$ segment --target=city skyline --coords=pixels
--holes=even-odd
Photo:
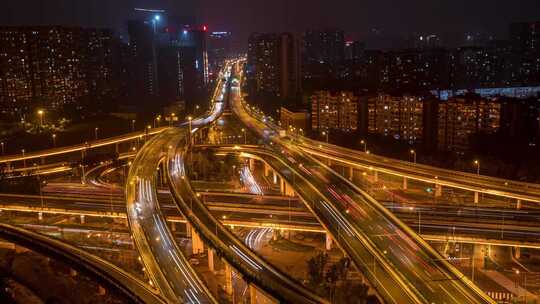
[[[225,1],[207,0],[199,2],[191,1],[174,2],[169,0],[155,1],[98,1],[79,3],[73,0],[62,0],[48,1],[46,6],[42,0],[25,0],[21,1],[8,1],[0,12],[0,24],[7,25],[54,24],[77,25],[88,27],[105,27],[114,29],[118,34],[123,35],[127,33],[126,21],[138,15],[133,9],[139,7],[167,10],[169,15],[195,16],[200,23],[208,24],[210,30],[230,31],[234,33],[235,44],[245,49],[245,42],[252,32],[287,32],[300,33],[307,29],[330,28],[339,28],[345,30],[349,39],[367,40],[369,48],[391,47],[394,40],[413,34],[479,33],[505,39],[508,35],[506,24],[523,21],[535,21],[540,4],[533,0],[522,0],[519,5],[504,0],[492,1],[427,1],[423,0],[412,3],[393,3],[386,1],[363,3],[347,0],[340,3],[333,3],[322,1],[296,1],[292,3],[282,0],[268,4],[261,2],[241,1],[232,5]]]

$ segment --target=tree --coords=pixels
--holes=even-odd
[[[319,253],[318,255],[313,257],[307,261],[308,267],[308,273],[310,282],[316,287],[320,286],[324,279],[324,268],[328,261],[328,255],[325,253]]]

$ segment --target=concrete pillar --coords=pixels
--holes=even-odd
[[[435,187],[435,197],[441,197],[442,195],[442,185],[438,184],[436,184]]]
[[[115,151],[118,155],[119,153],[119,143],[116,143],[115,146]]]
[[[474,192],[474,203],[479,203],[479,194],[478,192]]]
[[[249,160],[249,167],[250,171],[254,172],[255,168],[255,159],[251,158]]]
[[[348,167],[347,174],[347,178],[352,181],[354,177],[354,168],[352,167]]]
[[[80,215],[80,220],[81,224],[85,224],[85,215]]]
[[[195,254],[199,254],[203,252],[204,252],[204,244],[198,233],[194,230],[196,229],[191,229],[192,243],[192,253]]]
[[[280,231],[277,229],[273,229],[272,232],[272,237],[274,241],[277,241],[280,237]]]
[[[374,182],[378,182],[378,171],[374,171]]]
[[[407,190],[408,188],[408,182],[407,177],[403,177],[403,190]]]
[[[266,163],[264,163],[264,176],[267,177],[268,177],[270,172],[270,168],[268,164]]]
[[[186,237],[188,237],[188,238],[192,236],[192,228],[189,222],[186,222]]]
[[[171,230],[174,232],[176,232],[177,228],[176,230],[176,223],[175,222],[171,222]]]
[[[275,171],[272,170],[273,178],[273,183],[276,184],[277,184],[278,180],[278,177]]]
[[[288,196],[294,197],[295,195],[294,189],[288,184],[285,181],[285,195]]]
[[[232,269],[230,265],[226,262],[225,263],[225,292],[229,295],[231,295],[233,292],[232,277]]]
[[[38,220],[41,221],[43,220],[43,214],[44,213],[40,212],[38,214]]]
[[[283,178],[281,178],[280,181],[280,193],[284,195],[286,194],[286,184]]]
[[[106,294],[106,289],[100,285],[98,287],[98,295],[103,296]]]
[[[516,209],[520,210],[522,207],[522,202],[519,198],[516,202]]]
[[[250,304],[257,304],[257,291],[255,287],[251,284],[249,286]]]
[[[45,163],[45,157],[40,157],[41,163],[43,166]]]
[[[249,285],[250,304],[279,304],[280,302],[275,299],[271,296],[262,290],[257,288],[254,284],[249,284]]]
[[[215,271],[214,258],[214,250],[210,248],[208,248],[208,254],[207,252],[208,258],[208,266],[209,270],[213,272]]]
[[[327,251],[328,249],[328,251],[332,249],[332,246],[333,240],[330,234],[330,233],[327,232],[325,235],[326,235],[326,240],[325,244],[326,245],[325,247]]]
[[[76,277],[77,275],[77,271],[72,268],[70,268],[70,276],[72,277]]]
[[[514,254],[514,258],[516,259],[520,259],[521,255],[521,248],[519,247],[514,247],[513,250]]]

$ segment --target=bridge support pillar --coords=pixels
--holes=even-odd
[[[189,222],[186,222],[186,237],[188,237],[188,238],[192,236],[192,228]]]
[[[479,203],[479,192],[474,192],[474,203]]]
[[[519,198],[516,202],[516,209],[519,210],[522,208],[522,202]]]
[[[198,233],[194,230],[196,229],[191,229],[192,241],[192,253],[195,254],[199,254],[204,252],[204,244]]]
[[[264,163],[264,176],[267,177],[268,177],[270,172],[270,168],[268,164]]]
[[[277,184],[278,180],[278,177],[276,172],[272,170],[273,178],[273,183],[276,184]]]
[[[353,180],[354,176],[354,168],[352,167],[348,167],[347,170],[347,178],[351,181]]]
[[[225,291],[228,295],[232,295],[233,291],[232,278],[232,269],[230,265],[226,262],[225,263]]]
[[[442,185],[438,184],[436,184],[435,187],[435,197],[441,197],[442,195]]]
[[[407,177],[403,177],[403,187],[402,185],[403,190],[407,190],[408,188],[408,181]]]
[[[277,229],[273,229],[272,232],[272,238],[275,242],[276,241],[280,238],[280,231]]]
[[[327,232],[326,235],[325,247],[327,251],[330,251],[332,248],[333,239],[332,238],[330,234],[330,233]]]
[[[287,191],[287,185],[284,179],[282,177],[280,180],[280,192],[282,195],[286,195]]]
[[[519,247],[515,247],[513,248],[514,258],[516,259],[520,259],[521,255],[521,248]]]
[[[373,179],[376,184],[378,181],[378,171],[374,171],[374,174]]]
[[[276,300],[272,297],[263,291],[259,289],[254,285],[253,284],[249,284],[249,286],[250,304],[254,304],[265,303],[265,304],[269,303],[274,304],[279,304],[279,301]]]
[[[215,271],[214,258],[214,250],[210,248],[208,248],[208,267],[211,272],[213,272]]]
[[[43,214],[44,213],[40,212],[38,214],[38,220],[41,221],[43,220]]]
[[[171,222],[171,230],[174,232],[176,232],[176,223],[175,222]]]
[[[106,290],[103,286],[99,285],[98,288],[98,295],[100,296],[104,296],[106,294]]]
[[[249,160],[249,167],[250,171],[254,172],[255,168],[255,159],[251,158]]]
[[[285,195],[287,196],[294,197],[295,195],[294,189],[288,184],[286,182],[284,183],[285,189]]]
[[[80,220],[81,224],[85,224],[85,215],[80,215]]]

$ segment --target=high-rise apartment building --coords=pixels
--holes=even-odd
[[[250,89],[253,92],[270,94],[284,99],[294,97],[297,93],[299,89],[299,75],[298,52],[297,44],[292,34],[288,33],[280,33],[282,34],[270,33],[264,34],[254,33],[249,37],[247,71],[247,75]]]
[[[425,136],[424,131],[424,108],[428,106],[427,104],[432,98],[421,96],[417,96],[402,94],[390,95],[392,94],[378,94],[378,95],[367,99],[368,107],[368,132],[372,134],[377,134],[391,137],[397,140],[405,141],[412,145],[423,141]]]
[[[440,102],[438,108],[438,146],[440,150],[467,150],[470,146],[470,137],[474,134],[482,133],[487,134],[493,134],[498,131],[500,127],[501,109],[501,104],[496,101],[487,99],[474,95],[467,95],[450,98],[449,100]]]
[[[345,91],[332,92],[328,91],[315,91],[310,97],[311,107],[312,129],[314,131],[335,130],[339,130],[347,132],[356,131],[358,127],[358,97],[353,94],[353,92]]]
[[[307,80],[314,79],[338,78],[343,69],[345,61],[345,40],[343,31],[335,29],[329,29],[325,30],[309,30],[305,32],[302,38],[302,69],[303,79]]]
[[[115,49],[115,41],[111,32],[107,30],[91,29],[84,29],[76,27],[45,26],[41,27],[6,27],[0,28],[0,106],[4,112],[9,112],[13,114],[25,114],[33,107],[44,107],[52,110],[61,108],[66,105],[92,99],[97,102],[114,96],[117,91],[112,80],[115,72],[113,64],[113,58]]]

